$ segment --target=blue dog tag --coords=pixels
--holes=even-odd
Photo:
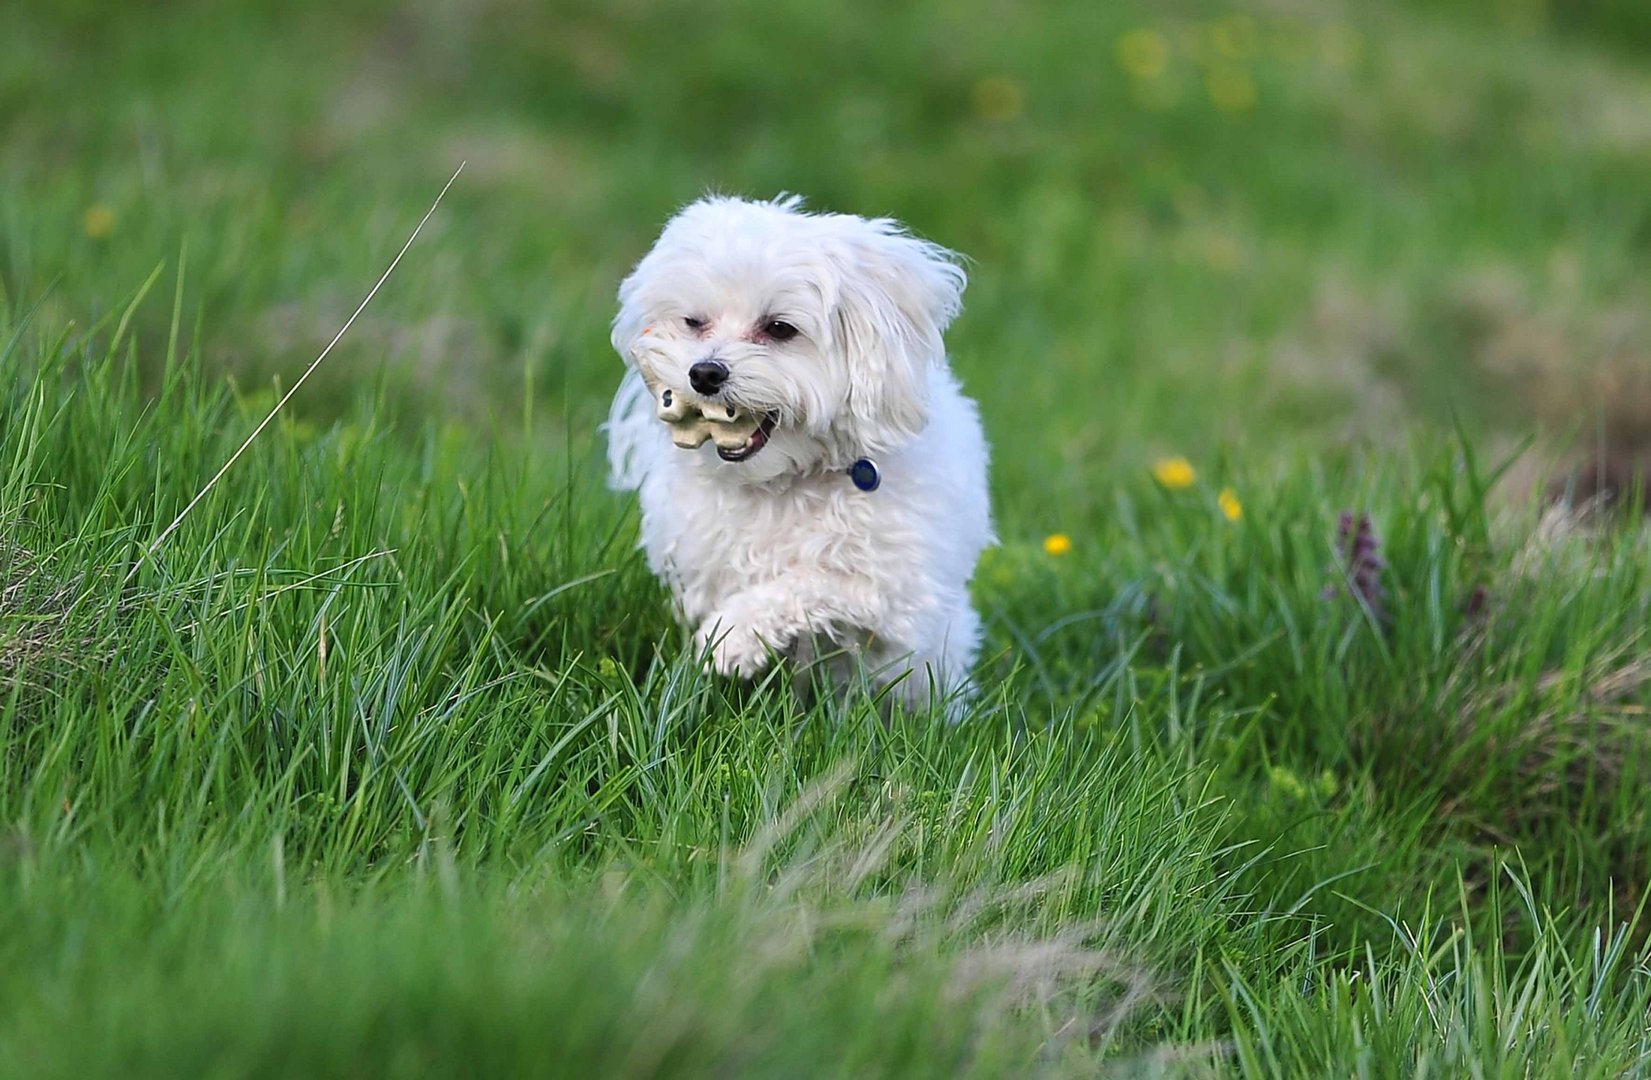
[[[876,464],[868,458],[862,458],[854,462],[849,471],[850,479],[860,491],[869,492],[876,490],[880,485],[881,480],[880,473]]]

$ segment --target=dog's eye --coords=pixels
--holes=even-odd
[[[693,317],[684,317],[684,324],[691,330],[698,331],[704,329],[706,325],[706,320]]]
[[[797,336],[799,332],[795,326],[782,320],[774,319],[765,323],[762,328],[764,334],[774,340],[782,342],[788,341]]]

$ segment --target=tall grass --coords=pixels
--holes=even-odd
[[[563,1072],[960,1072],[1226,1069],[1283,1074],[1397,1063],[1618,1070],[1644,1064],[1647,980],[1635,882],[1643,880],[1645,537],[1624,526],[1546,534],[1486,514],[1486,476],[1449,446],[1362,476],[1290,468],[1229,522],[1206,489],[1125,491],[1118,514],[1068,556],[1013,542],[992,556],[979,591],[995,628],[991,688],[964,723],[800,700],[778,676],[750,689],[706,678],[633,550],[632,510],[600,489],[594,460],[522,442],[521,433],[387,428],[372,398],[326,429],[282,416],[159,546],[152,542],[268,410],[266,395],[234,395],[190,353],[173,353],[147,390],[117,335],[54,334],[16,314],[5,329],[18,378],[0,406],[5,552],[3,771],[4,1059],[23,1072],[393,1073],[556,1064]],[[1383,618],[1345,590],[1334,522],[1346,502],[1369,508],[1385,555]],[[1517,905],[1507,895],[1502,846],[1522,850]]]

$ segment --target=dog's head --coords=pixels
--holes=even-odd
[[[743,477],[762,481],[898,446],[927,423],[929,372],[945,362],[942,332],[959,310],[966,277],[953,252],[909,235],[892,220],[802,212],[794,197],[763,203],[713,196],[681,210],[621,287],[612,344],[647,380],[708,407],[723,406],[764,417],[761,425],[743,448],[717,450],[724,461],[738,463]]]

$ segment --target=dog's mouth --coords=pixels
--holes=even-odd
[[[754,456],[766,446],[777,423],[777,415],[769,412],[742,446],[731,448],[717,447],[717,454],[723,460],[729,462],[742,462]]]

